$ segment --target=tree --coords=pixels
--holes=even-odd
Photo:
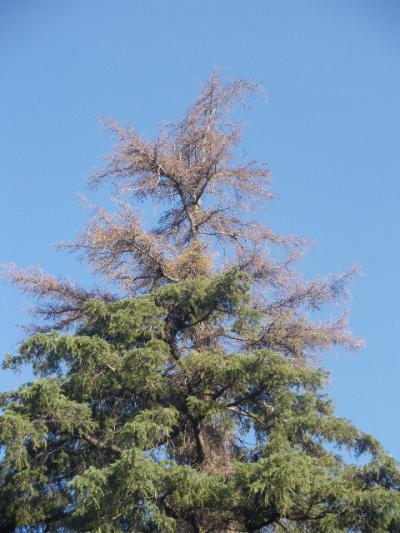
[[[334,415],[333,406],[323,393],[326,373],[312,362],[316,356],[338,344],[354,350],[362,341],[353,338],[343,317],[333,322],[314,321],[311,312],[342,297],[355,270],[329,279],[303,280],[293,266],[304,245],[300,239],[279,236],[250,218],[249,211],[257,201],[271,199],[268,168],[255,162],[238,163],[235,148],[240,138],[240,125],[231,119],[233,106],[258,87],[243,80],[223,84],[215,73],[208,79],[203,91],[180,122],[167,126],[154,141],[145,141],[133,130],[109,121],[108,127],[119,140],[114,153],[107,158],[106,168],[91,179],[92,186],[111,180],[119,200],[114,214],[94,207],[92,220],[77,242],[66,246],[79,251],[97,273],[109,282],[111,292],[86,290],[69,281],[38,272],[10,268],[7,276],[39,301],[36,312],[41,319],[16,353],[6,357],[3,367],[17,369],[28,362],[38,377],[17,390],[1,394],[0,439],[1,448],[0,531],[135,532],[386,531],[400,531],[400,470],[375,439]],[[147,231],[133,206],[135,201],[154,202],[163,209],[156,225]],[[346,460],[349,451],[364,461]]]

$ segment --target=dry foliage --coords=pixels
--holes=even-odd
[[[106,157],[106,167],[90,179],[91,186],[97,187],[107,180],[114,185],[118,201],[117,213],[108,213],[99,207],[94,208],[92,220],[77,241],[65,246],[79,252],[95,272],[103,274],[106,281],[119,286],[119,297],[151,290],[160,285],[213,274],[219,269],[236,268],[252,274],[257,286],[257,307],[265,312],[265,326],[258,338],[235,339],[248,347],[269,347],[293,356],[307,356],[341,343],[350,349],[359,347],[361,341],[350,336],[344,317],[330,322],[314,322],[309,316],[309,311],[320,309],[323,304],[337,301],[345,294],[346,286],[355,273],[355,268],[341,276],[308,282],[301,279],[292,266],[295,260],[301,253],[305,243],[295,237],[281,237],[250,217],[249,212],[262,201],[271,201],[270,175],[266,166],[255,161],[241,162],[235,158],[235,149],[241,137],[241,124],[231,119],[234,104],[259,90],[258,86],[243,80],[224,84],[214,72],[205,84],[201,97],[193,103],[181,121],[164,128],[154,141],[145,140],[132,128],[126,128],[113,121],[107,122],[107,128],[119,140],[114,153]],[[41,304],[35,310],[48,324],[37,329],[65,328],[81,319],[85,302],[91,298],[111,299],[115,297],[101,291],[90,292],[41,272],[36,273],[13,268],[8,272],[9,279],[40,300]],[[146,231],[134,206],[143,201],[159,205],[163,214],[151,230]],[[274,259],[273,249],[277,247],[285,252],[286,258]],[[227,260],[220,265],[215,259],[216,251]]]

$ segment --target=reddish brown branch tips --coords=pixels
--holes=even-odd
[[[103,275],[105,282],[117,287],[119,297],[151,290],[158,286],[213,274],[222,269],[234,268],[250,274],[258,288],[256,304],[266,317],[265,327],[257,338],[241,340],[248,346],[266,346],[296,356],[312,353],[340,344],[353,349],[361,343],[347,331],[344,318],[326,323],[313,323],[307,311],[318,309],[325,303],[337,301],[345,291],[348,282],[354,274],[354,268],[342,276],[304,282],[293,268],[294,261],[302,252],[304,242],[296,237],[281,237],[250,216],[249,210],[261,202],[271,200],[270,175],[266,165],[251,161],[237,161],[235,149],[241,138],[241,123],[232,119],[236,105],[260,89],[257,85],[241,80],[224,84],[214,72],[207,81],[201,95],[188,110],[181,121],[164,128],[155,140],[145,140],[132,128],[126,128],[113,121],[107,121],[107,127],[118,140],[114,153],[106,157],[106,167],[91,178],[90,184],[97,187],[107,180],[114,186],[117,198],[117,212],[109,213],[98,207],[93,208],[92,219],[77,241],[65,246],[80,253],[96,273]],[[101,291],[86,291],[68,282],[40,273],[26,272],[16,269],[10,271],[9,278],[23,289],[44,302],[35,311],[53,327],[66,327],[83,318],[85,303],[90,298],[112,299],[110,295]],[[137,208],[139,202],[156,205],[162,213],[151,229],[146,230]],[[272,253],[275,248],[280,248],[279,254]]]

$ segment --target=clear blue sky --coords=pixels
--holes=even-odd
[[[364,271],[353,288],[350,304],[352,329],[367,339],[367,346],[355,355],[338,354],[325,357],[322,362],[332,370],[331,392],[339,413],[378,437],[392,454],[400,459],[399,419],[400,323],[398,307],[400,299],[399,203],[400,191],[400,2],[393,0],[203,0],[199,1],[177,0],[73,0],[58,2],[47,0],[2,0],[0,4],[0,196],[0,262],[15,262],[23,266],[40,265],[48,271],[90,281],[83,265],[49,247],[51,243],[74,238],[87,219],[75,193],[85,190],[85,180],[109,146],[96,118],[101,114],[133,123],[145,135],[153,133],[158,123],[179,117],[213,67],[220,67],[227,78],[239,76],[263,83],[268,93],[268,104],[256,100],[247,118],[248,128],[244,146],[251,157],[268,161],[274,177],[274,189],[282,198],[264,213],[262,218],[280,233],[296,233],[318,242],[299,267],[307,275],[337,272],[357,261]],[[23,334],[15,325],[27,320],[23,310],[28,303],[12,288],[0,284],[0,352],[14,350]],[[9,389],[25,379],[0,371],[0,389]]]

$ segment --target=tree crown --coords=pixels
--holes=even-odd
[[[111,532],[279,532],[400,531],[400,472],[394,460],[387,455],[376,440],[335,415],[332,404],[322,391],[327,373],[311,364],[309,358],[338,344],[354,349],[361,343],[349,333],[344,317],[332,322],[314,321],[312,312],[342,297],[354,271],[330,278],[304,281],[293,266],[301,245],[300,239],[279,237],[262,224],[251,221],[245,210],[255,201],[271,199],[268,170],[257,162],[237,163],[234,156],[241,130],[230,114],[235,103],[257,88],[244,80],[223,84],[214,73],[182,120],[165,128],[154,142],[142,139],[135,131],[112,122],[108,125],[119,140],[115,153],[107,158],[107,167],[90,180],[94,186],[111,179],[120,200],[116,214],[95,207],[92,220],[72,248],[81,252],[95,271],[103,274],[111,289],[88,291],[71,282],[45,273],[11,268],[8,276],[24,290],[38,299],[37,314],[43,319],[15,353],[6,357],[2,366],[14,369],[31,363],[37,379],[0,396],[0,530],[5,531]],[[139,200],[158,202],[164,211],[152,229],[146,231],[131,202]],[[226,261],[217,265],[213,255],[218,249],[226,253]],[[285,259],[272,255],[273,245],[287,250]],[[364,456],[364,464],[347,460],[346,451],[356,457]]]

